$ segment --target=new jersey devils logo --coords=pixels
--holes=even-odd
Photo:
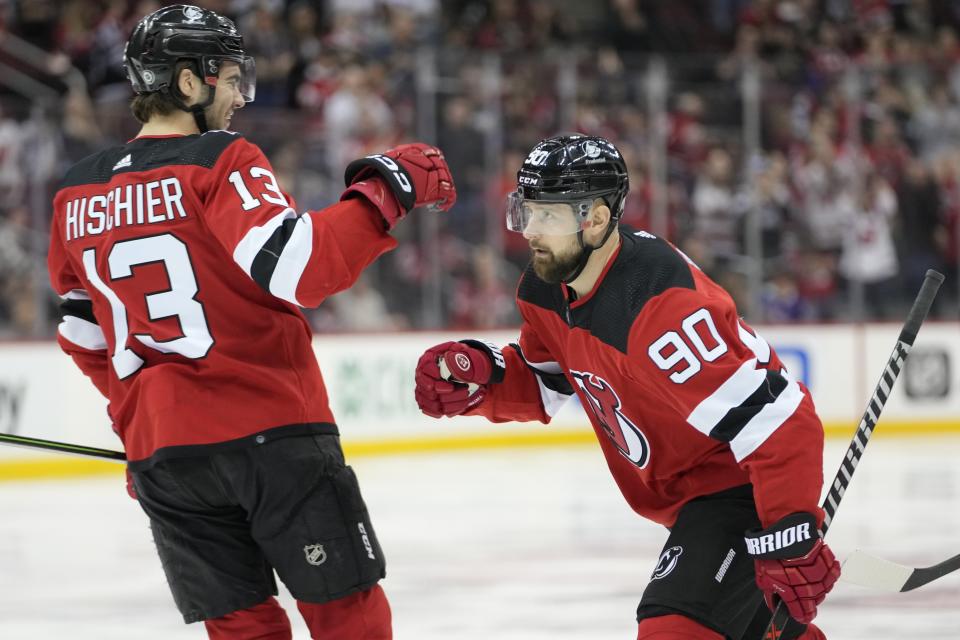
[[[680,556],[683,552],[682,546],[673,546],[663,551],[660,557],[657,565],[651,577],[652,580],[661,579],[670,574],[676,568]]]
[[[570,371],[589,403],[589,409],[622,454],[642,469],[646,466],[649,460],[650,446],[645,434],[628,418],[620,411],[621,403],[619,396],[609,383],[600,377],[588,372]]]

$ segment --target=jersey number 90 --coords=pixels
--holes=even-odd
[[[669,375],[670,380],[678,384],[684,383],[698,373],[702,368],[702,361],[713,362],[728,351],[728,346],[719,333],[712,317],[706,308],[700,308],[683,319],[681,323],[681,329],[684,335],[672,330],[663,334],[648,347],[648,354],[651,359],[661,370],[670,371],[682,362],[684,366]]]
[[[713,362],[728,352],[728,346],[721,336],[711,315],[706,308],[700,308],[683,319],[681,323],[681,333],[671,330],[662,335],[649,346],[648,354],[652,361],[663,371],[672,371],[669,376],[670,380],[677,384],[682,384],[697,374],[702,368],[702,362]],[[737,328],[740,341],[753,352],[759,364],[764,365],[769,363],[771,356],[770,346],[760,335],[745,327],[742,322],[738,322]]]

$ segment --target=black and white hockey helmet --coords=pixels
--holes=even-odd
[[[129,79],[137,94],[161,91],[170,92],[175,66],[181,59],[194,62],[194,69],[205,82],[215,85],[222,61],[231,61],[240,65],[241,77],[240,92],[247,103],[253,101],[255,96],[255,68],[253,59],[245,53],[242,36],[232,21],[214,12],[191,5],[173,5],[158,10],[142,18],[134,29],[126,45],[124,59]]]
[[[610,141],[600,137],[581,134],[565,134],[543,140],[532,149],[518,172],[518,189],[507,198],[507,226],[510,230],[524,232],[532,222],[536,222],[541,232],[552,235],[578,233],[596,198],[604,198],[615,220],[621,216],[629,186],[626,164],[621,153]],[[568,210],[572,210],[573,216],[556,215]],[[534,212],[538,212],[538,219],[534,221]],[[531,207],[532,202],[540,206]]]

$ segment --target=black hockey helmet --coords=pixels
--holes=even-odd
[[[621,153],[612,143],[604,138],[576,133],[559,135],[541,141],[530,152],[517,174],[518,189],[508,197],[507,225],[512,231],[524,232],[530,220],[530,209],[525,203],[535,201],[542,204],[565,203],[574,209],[576,227],[559,233],[574,233],[579,231],[582,222],[596,198],[604,198],[614,220],[619,219],[623,211],[629,184],[626,164]]]
[[[240,66],[241,76],[240,92],[246,102],[252,102],[255,96],[255,69],[253,59],[245,54],[242,37],[233,21],[214,12],[191,5],[172,5],[158,10],[142,18],[134,29],[126,45],[124,59],[129,79],[135,92],[139,94],[160,91],[168,92],[179,104],[176,93],[172,89],[174,68],[180,60],[193,61],[195,73],[208,84],[215,86],[222,61],[234,61]]]

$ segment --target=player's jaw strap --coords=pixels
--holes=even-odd
[[[582,250],[580,258],[576,266],[570,274],[563,279],[564,284],[569,284],[575,280],[582,272],[586,266],[592,252],[602,247],[609,238],[613,231],[617,229],[617,223],[618,219],[611,216],[607,224],[607,228],[603,237],[597,246],[588,245],[584,242],[582,229],[577,232],[578,241]]]
[[[216,77],[205,78],[203,82],[209,89],[206,98],[193,105],[187,105],[180,97],[171,83],[168,94],[178,108],[191,114],[201,134],[205,133],[210,130],[206,118],[205,109],[213,103],[216,91]]]

